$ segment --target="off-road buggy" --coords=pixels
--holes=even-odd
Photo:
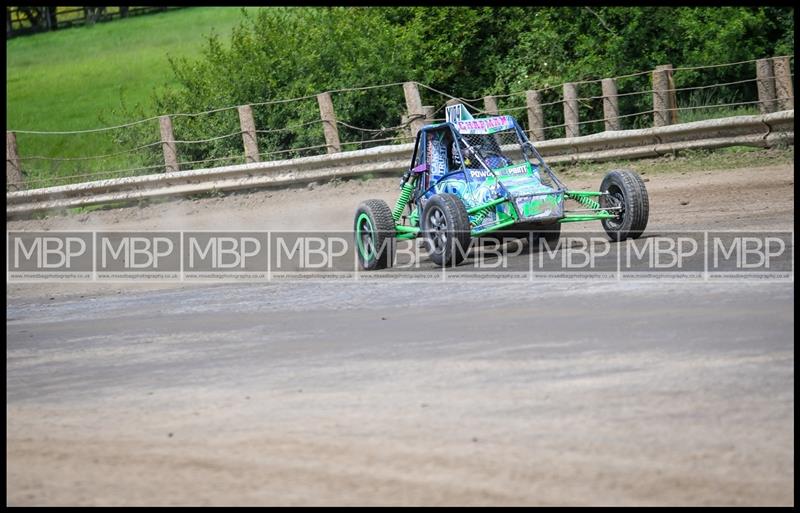
[[[526,136],[514,117],[508,115],[474,119],[460,103],[446,108],[446,122],[424,126],[418,133],[411,164],[401,179],[400,195],[392,210],[384,200],[372,199],[360,204],[355,214],[354,233],[360,265],[367,270],[386,268],[393,264],[395,240],[423,238],[430,259],[439,266],[457,265],[464,259],[472,238],[499,235],[528,238],[533,244],[541,237],[551,244],[559,239],[561,223],[599,220],[613,242],[639,237],[647,226],[649,205],[648,197],[643,181],[634,171],[614,170],[606,174],[598,192],[570,190],[561,182]],[[568,211],[564,205],[569,199],[578,207]]]

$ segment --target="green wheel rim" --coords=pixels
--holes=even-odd
[[[360,255],[361,255],[365,262],[369,261],[375,256],[374,245],[374,228],[371,219],[367,213],[363,213],[356,219],[356,240]],[[366,247],[364,243],[362,230],[365,225],[368,229],[372,243],[371,247]]]

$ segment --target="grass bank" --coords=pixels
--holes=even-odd
[[[147,117],[161,114],[153,110],[152,95],[158,89],[173,86],[176,82],[169,64],[169,57],[191,57],[199,54],[208,35],[216,32],[225,41],[242,18],[242,7],[204,7],[183,9],[133,17],[109,22],[14,38],[7,42],[7,103],[6,126],[10,130],[59,131],[85,130],[135,121],[123,118],[116,112],[123,102],[128,105],[141,104]],[[20,157],[40,156],[65,158],[107,154],[120,151],[107,132],[76,135],[44,135],[17,134]],[[128,154],[118,158],[55,162],[35,159],[23,162],[27,177],[33,180],[135,166],[143,163],[134,155]],[[153,124],[153,138],[157,138],[158,128]]]

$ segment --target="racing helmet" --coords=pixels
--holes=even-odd
[[[451,146],[451,159],[454,168],[459,168],[462,164],[460,153],[458,149],[458,144],[455,140]]]
[[[458,142],[454,141],[452,144],[451,149],[452,161],[455,167],[459,168],[462,167],[462,163],[461,152],[459,151]],[[469,167],[472,163],[472,162],[468,155],[464,154],[464,160],[463,165]]]

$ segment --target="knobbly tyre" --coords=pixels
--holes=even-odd
[[[498,116],[474,119],[460,103],[446,109],[446,122],[424,126],[418,134],[410,168],[402,177],[400,195],[393,210],[384,200],[372,199],[361,202],[355,214],[354,233],[360,265],[365,270],[383,269],[393,264],[395,240],[423,238],[430,259],[439,266],[458,265],[465,258],[471,239],[489,234],[526,238],[534,245],[542,237],[552,248],[559,239],[561,223],[599,220],[612,242],[639,237],[647,226],[649,207],[647,191],[641,178],[631,170],[615,170],[608,172],[601,183],[599,191],[573,191],[563,184],[549,167],[512,116]],[[576,203],[578,208],[566,210],[566,200]]]

